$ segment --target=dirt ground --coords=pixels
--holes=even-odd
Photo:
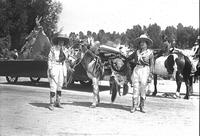
[[[117,135],[128,136],[199,136],[199,83],[194,84],[194,92],[190,100],[183,99],[185,92],[185,86],[183,83],[181,90],[181,99],[175,99],[172,97],[164,97],[165,91],[169,94],[175,93],[176,85],[174,81],[166,80],[159,81],[158,88],[159,93],[156,97],[148,96],[146,100],[145,107],[146,113],[142,113],[138,111],[134,113],[130,113],[131,97],[131,90],[127,96],[118,96],[115,102],[111,104],[108,83],[102,81],[100,89],[101,104],[97,108],[93,109],[89,108],[92,100],[92,87],[84,87],[78,84],[63,90],[62,101],[63,109],[56,108],[54,111],[50,111],[47,107],[49,102],[49,86],[46,79],[43,79],[39,84],[33,84],[26,78],[21,78],[17,84],[7,84],[4,77],[0,77],[0,135],[3,136],[44,136],[49,135],[56,136],[113,136]]]

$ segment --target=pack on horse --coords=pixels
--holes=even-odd
[[[113,103],[116,98],[117,94],[118,91],[119,95],[120,96],[121,96],[120,89],[122,85],[123,87],[123,95],[126,95],[128,93],[129,89],[128,83],[132,84],[130,83],[132,82],[131,79],[132,71],[135,66],[135,63],[133,63],[132,59],[127,58],[121,54],[122,55],[117,55],[113,57],[110,58],[110,63],[112,74],[109,81],[110,83],[110,88],[111,100]],[[131,56],[135,55],[135,51]]]
[[[114,102],[117,95],[117,91],[119,94],[119,96],[121,96],[120,89],[122,85],[123,87],[123,95],[126,95],[128,93],[128,89],[129,89],[128,83],[131,83],[131,75],[132,73],[130,64],[122,57],[118,57],[118,56],[110,60],[111,70],[112,70],[112,74],[110,78],[110,87],[111,101]]]
[[[46,35],[43,30],[43,27],[39,25],[41,24],[39,23],[41,19],[41,17],[39,20],[37,16],[36,21],[36,26],[26,38],[26,41],[19,54],[19,59],[26,59],[43,60],[47,60],[47,57],[50,50],[51,44],[48,37]]]
[[[186,94],[184,98],[187,99],[189,99],[190,92],[192,92],[192,83],[190,73],[191,75],[192,66],[191,62],[188,57],[183,54],[180,52],[175,52],[177,53],[172,53],[166,56],[161,56],[157,58],[155,58],[154,71],[154,91],[152,95],[155,96],[157,93],[157,75],[164,77],[174,77],[176,81],[177,87],[176,93],[175,97],[180,97],[180,89],[182,81],[182,78],[185,83],[186,87]]]

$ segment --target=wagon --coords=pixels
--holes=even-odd
[[[29,77],[31,81],[35,83],[38,82],[39,82],[40,78],[46,78],[47,76],[47,67],[48,69],[47,61],[39,61],[28,59],[26,60],[0,60],[0,76],[5,76],[7,81],[10,83],[16,83],[19,77]]]
[[[43,60],[37,61],[39,60],[26,59],[28,60],[0,60],[0,76],[5,76],[8,83],[15,83],[17,82],[19,77],[29,77],[31,81],[31,82],[36,83],[42,78],[47,78],[47,73],[48,65],[47,61]],[[93,83],[87,75],[86,72],[82,66],[81,63],[74,68],[75,70],[72,74],[72,84],[75,80],[75,82],[79,82],[83,85],[90,85]]]

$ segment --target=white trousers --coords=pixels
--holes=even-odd
[[[150,70],[149,66],[145,66],[137,65],[134,69],[131,77],[133,88],[133,98],[138,98],[140,96],[144,99],[146,98],[146,94],[147,82],[149,76]]]
[[[64,80],[64,74],[66,74],[65,72],[66,68],[65,70],[62,64],[54,64],[52,68],[52,69],[51,73],[52,77],[49,77],[50,89],[51,92],[62,91],[62,88]]]

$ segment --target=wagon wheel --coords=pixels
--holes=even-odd
[[[85,81],[79,81],[82,85],[87,86],[91,86],[92,84],[92,80],[87,80]]]
[[[16,83],[18,79],[18,77],[8,76],[6,76],[6,79],[8,83]]]
[[[40,77],[30,77],[31,82],[36,83],[38,83],[40,79]]]

